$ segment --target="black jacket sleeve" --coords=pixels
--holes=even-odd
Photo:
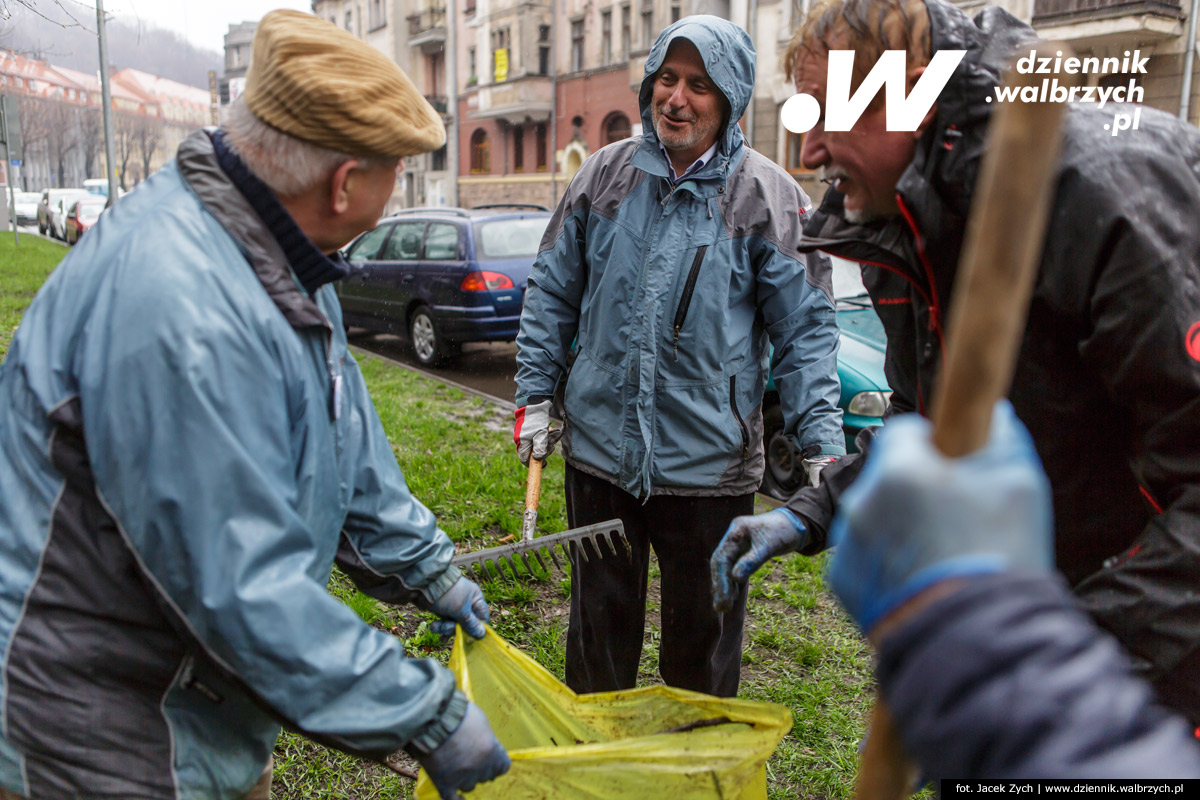
[[[882,643],[878,679],[906,746],[930,778],[1200,778],[1200,751],[1186,721],[1157,704],[1150,687],[1132,674],[1129,661],[1116,642],[1094,625],[1056,578],[1003,574],[974,579],[968,586],[921,611]]]
[[[842,493],[854,482],[862,468],[877,428],[867,428],[859,432],[855,442],[860,452],[845,455],[823,469],[818,487],[802,487],[785,504],[787,508],[797,514],[803,521],[810,537],[808,543],[800,552],[806,555],[815,555],[828,547],[828,533]]]

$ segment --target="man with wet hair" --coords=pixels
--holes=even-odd
[[[1152,682],[1164,700],[1200,724],[1200,411],[1200,132],[1166,113],[1142,107],[1139,129],[1112,136],[1117,115],[1132,110],[1116,103],[1100,108],[1088,104],[1068,108],[1046,240],[1010,396],[1018,418],[1029,428],[1053,489],[1056,564],[1086,610],[1127,648],[1139,673]],[[893,392],[890,412],[927,412],[944,347],[943,332],[991,111],[1002,72],[1033,40],[1033,31],[1000,8],[986,7],[973,19],[945,0],[835,0],[813,8],[787,50],[787,67],[798,89],[824,105],[830,50],[855,50],[855,87],[885,49],[909,53],[905,82],[910,92],[936,50],[964,50],[966,55],[915,132],[887,131],[885,93],[879,92],[850,132],[827,131],[820,121],[805,137],[801,159],[831,184],[819,210],[806,221],[803,249],[814,248],[858,262],[888,338],[885,372]],[[735,520],[712,562],[719,606],[768,558],[790,550],[813,554],[827,547],[829,522],[843,492],[870,457],[847,457],[825,471],[820,488],[800,490],[782,511]],[[870,432],[859,443],[869,450]]]

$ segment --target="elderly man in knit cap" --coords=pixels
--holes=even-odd
[[[489,612],[478,588],[450,564],[454,545],[408,489],[344,338],[340,310],[329,282],[345,274],[337,249],[374,224],[391,194],[402,157],[438,148],[446,138],[439,118],[400,70],[370,47],[309,14],[277,10],[259,24],[246,91],[220,129],[192,134],[169,164],[114,207],[53,274],[28,308],[0,374],[0,798],[268,798],[271,754],[281,723],[337,749],[384,763],[400,750],[420,761],[444,798],[501,775],[511,763],[482,712],[457,689],[452,674],[433,661],[406,658],[401,642],[366,625],[324,589],[335,561],[366,593],[389,602],[412,602],[482,638]]]

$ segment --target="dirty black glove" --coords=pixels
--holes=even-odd
[[[783,508],[757,515],[737,517],[733,520],[710,559],[713,610],[724,613],[732,609],[737,593],[736,584],[743,583],[769,559],[775,556],[800,549],[808,543],[809,535],[800,519],[788,509]]]

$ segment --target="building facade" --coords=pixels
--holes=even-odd
[[[368,43],[399,65],[442,116],[447,129],[448,146],[434,152],[404,159],[404,168],[388,206],[389,212],[407,207],[456,205],[455,185],[447,157],[449,145],[456,140],[455,123],[448,91],[446,63],[449,30],[445,0],[314,0],[313,13]]]

